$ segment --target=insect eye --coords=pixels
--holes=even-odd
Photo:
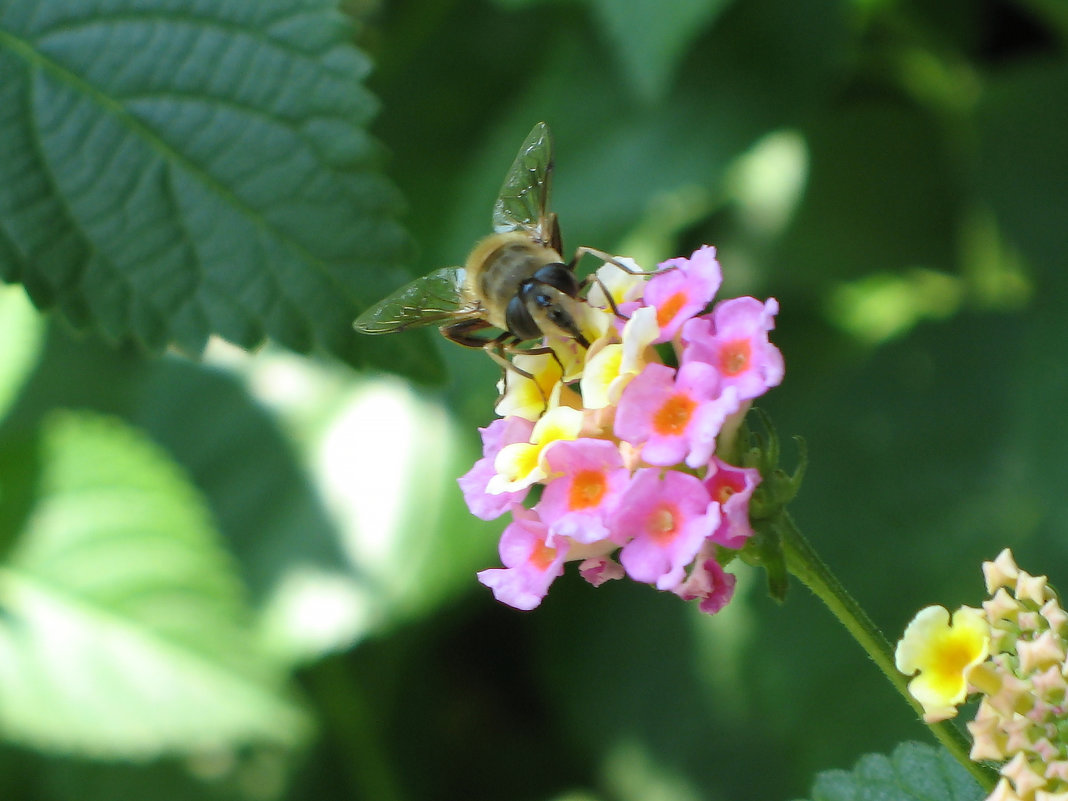
[[[563,263],[551,263],[538,269],[532,277],[534,281],[551,286],[572,297],[578,297],[579,284],[574,272]]]
[[[505,321],[509,331],[520,339],[532,339],[538,337],[541,333],[530,314],[521,296],[517,295],[510,300],[507,307]]]

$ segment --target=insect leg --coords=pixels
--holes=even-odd
[[[490,357],[504,368],[502,379],[504,383],[504,389],[507,390],[508,373],[514,373],[533,381],[538,390],[547,409],[549,401],[541,385],[531,373],[515,365],[514,362],[504,357],[504,352],[513,355],[550,355],[557,364],[561,371],[561,376],[565,371],[564,366],[555,350],[551,347],[546,345],[528,348],[519,348],[519,340],[510,339],[512,335],[505,334],[490,343],[487,348]]]
[[[492,338],[477,336],[477,332],[492,327],[487,321],[477,318],[460,321],[440,327],[441,332],[445,338],[455,343],[466,347],[482,349],[502,370],[502,378],[506,383],[508,370],[534,381],[532,374],[515,365],[503,355],[505,351],[510,352],[526,352],[514,348],[514,335],[504,332]],[[503,397],[503,392],[497,399]]]
[[[473,348],[485,348],[488,343],[496,342],[497,338],[488,340],[484,337],[475,336],[476,332],[492,327],[488,322],[479,318],[472,318],[441,326],[440,330],[443,336],[450,341],[463,346]]]
[[[555,350],[551,347],[546,345],[542,346],[529,348],[520,348],[512,346],[506,346],[506,350],[514,355],[551,355],[563,373],[565,370],[564,366]],[[527,377],[532,378],[528,373],[516,367],[510,361],[509,363],[513,370]]]
[[[491,340],[484,342],[483,347],[489,357],[504,370],[514,372],[530,380],[535,380],[532,374],[515,365],[512,361],[505,357],[504,353],[522,353],[527,352],[516,348],[512,342],[513,336],[507,332]]]
[[[623,263],[607,252],[584,246],[580,246],[576,250],[575,254],[569,266],[573,269],[581,257],[587,254],[591,255],[605,263],[610,263],[625,272],[632,275],[652,275],[669,270],[675,267],[670,267],[665,270],[656,270],[648,271],[636,270]]]
[[[509,373],[514,373],[530,380],[537,386],[546,404],[547,400],[541,392],[540,386],[532,374],[515,365],[512,361],[505,357],[504,353],[518,353],[527,352],[515,347],[514,336],[506,332],[491,340],[484,341],[482,347],[489,357],[502,368],[501,387],[498,397],[498,403],[502,400],[507,391],[507,382]]]
[[[633,275],[650,275],[650,273],[635,270],[620,262],[608,253],[587,247],[579,247],[569,266],[572,270],[581,257],[586,254],[592,255],[605,263],[610,263],[627,273]],[[619,319],[626,320],[630,318],[620,312],[609,290],[594,270],[583,280],[583,284],[587,286],[591,283],[595,283],[601,290],[614,315]]]
[[[587,276],[583,283],[596,283],[601,290],[613,313],[617,318],[625,320],[630,318],[620,312],[610,292],[603,282],[595,272]]]

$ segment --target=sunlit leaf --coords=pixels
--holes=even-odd
[[[43,330],[42,323],[23,293],[15,289],[0,288],[0,342],[4,343],[0,360],[0,418],[6,412],[27,375],[34,365],[40,349]]]
[[[37,501],[7,562],[0,569],[0,725],[5,738],[41,749],[105,757],[146,757],[258,742],[294,745],[307,736],[308,720],[282,689],[283,675],[254,650],[240,585],[199,500],[173,466],[153,445],[117,422],[83,413],[61,413],[47,419],[40,436]],[[5,461],[0,481],[7,481],[18,466]]]
[[[392,272],[406,245],[396,220],[397,194],[376,169],[381,150],[364,129],[376,103],[361,84],[370,62],[347,41],[351,30],[330,0],[221,1],[206,4],[188,0],[90,0],[74,3],[5,0],[0,8],[0,212],[0,276],[23,283],[38,307],[58,306],[76,325],[95,328],[113,341],[133,340],[155,353],[171,343],[197,354],[212,333],[250,349],[269,337],[301,353],[320,347],[355,363],[369,355],[390,368],[421,373],[434,370],[433,352],[388,340],[366,350],[350,327],[357,312],[403,279]]]

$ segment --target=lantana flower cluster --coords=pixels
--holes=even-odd
[[[928,723],[951,718],[969,694],[978,693],[981,700],[974,720],[966,725],[973,739],[971,759],[1001,762],[1001,779],[987,801],[1068,801],[1068,616],[1044,576],[1033,576],[1018,568],[1008,548],[994,560],[983,565],[989,599],[978,609],[963,607],[951,616],[943,607],[927,607],[909,625],[897,649],[897,667],[906,674],[918,672],[908,688],[923,705]]]
[[[723,280],[715,249],[706,245],[687,258],[672,259],[647,274],[632,261],[621,257],[600,267],[587,295],[580,324],[589,349],[570,339],[547,338],[543,346],[513,357],[516,370],[505,370],[497,410],[501,417],[482,430],[483,456],[459,482],[471,512],[485,521],[511,513],[498,547],[503,566],[477,574],[498,600],[525,611],[537,607],[567,562],[578,562],[578,573],[593,585],[625,576],[698,603],[703,612],[715,613],[730,600],[736,579],[722,568],[751,536],[748,503],[761,478],[757,469],[737,466],[721,458],[753,400],[783,380],[783,356],[767,339],[778,310],[777,301],[742,297],[712,302]]]

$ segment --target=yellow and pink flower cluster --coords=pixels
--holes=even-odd
[[[502,534],[499,551],[504,567],[483,570],[478,577],[503,602],[520,609],[536,608],[568,561],[579,561],[579,573],[593,585],[624,576],[699,602],[701,610],[714,614],[731,598],[735,579],[721,567],[751,536],[747,504],[761,477],[756,469],[733,466],[720,458],[754,398],[781,382],[784,370],[781,353],[767,340],[778,309],[776,301],[741,297],[712,303],[723,279],[714,248],[706,245],[687,258],[672,259],[648,274],[623,257],[600,268],[587,296],[581,328],[591,347],[585,349],[573,340],[546,340],[543,347],[513,357],[516,370],[505,371],[497,411],[502,416],[482,431],[483,456],[459,482],[470,510],[479,518],[489,520],[510,511],[512,520]]]
[[[1001,779],[987,801],[1068,801],[1068,615],[1044,576],[1034,576],[1019,568],[1007,548],[994,561],[983,564],[989,598],[980,609],[963,606],[951,615],[941,606],[926,607],[911,621],[896,649],[897,669],[913,676],[908,689],[924,708],[924,718],[929,723],[951,718],[970,694],[979,694],[980,702],[974,720],[966,725],[973,738],[972,760],[1000,762]]]

